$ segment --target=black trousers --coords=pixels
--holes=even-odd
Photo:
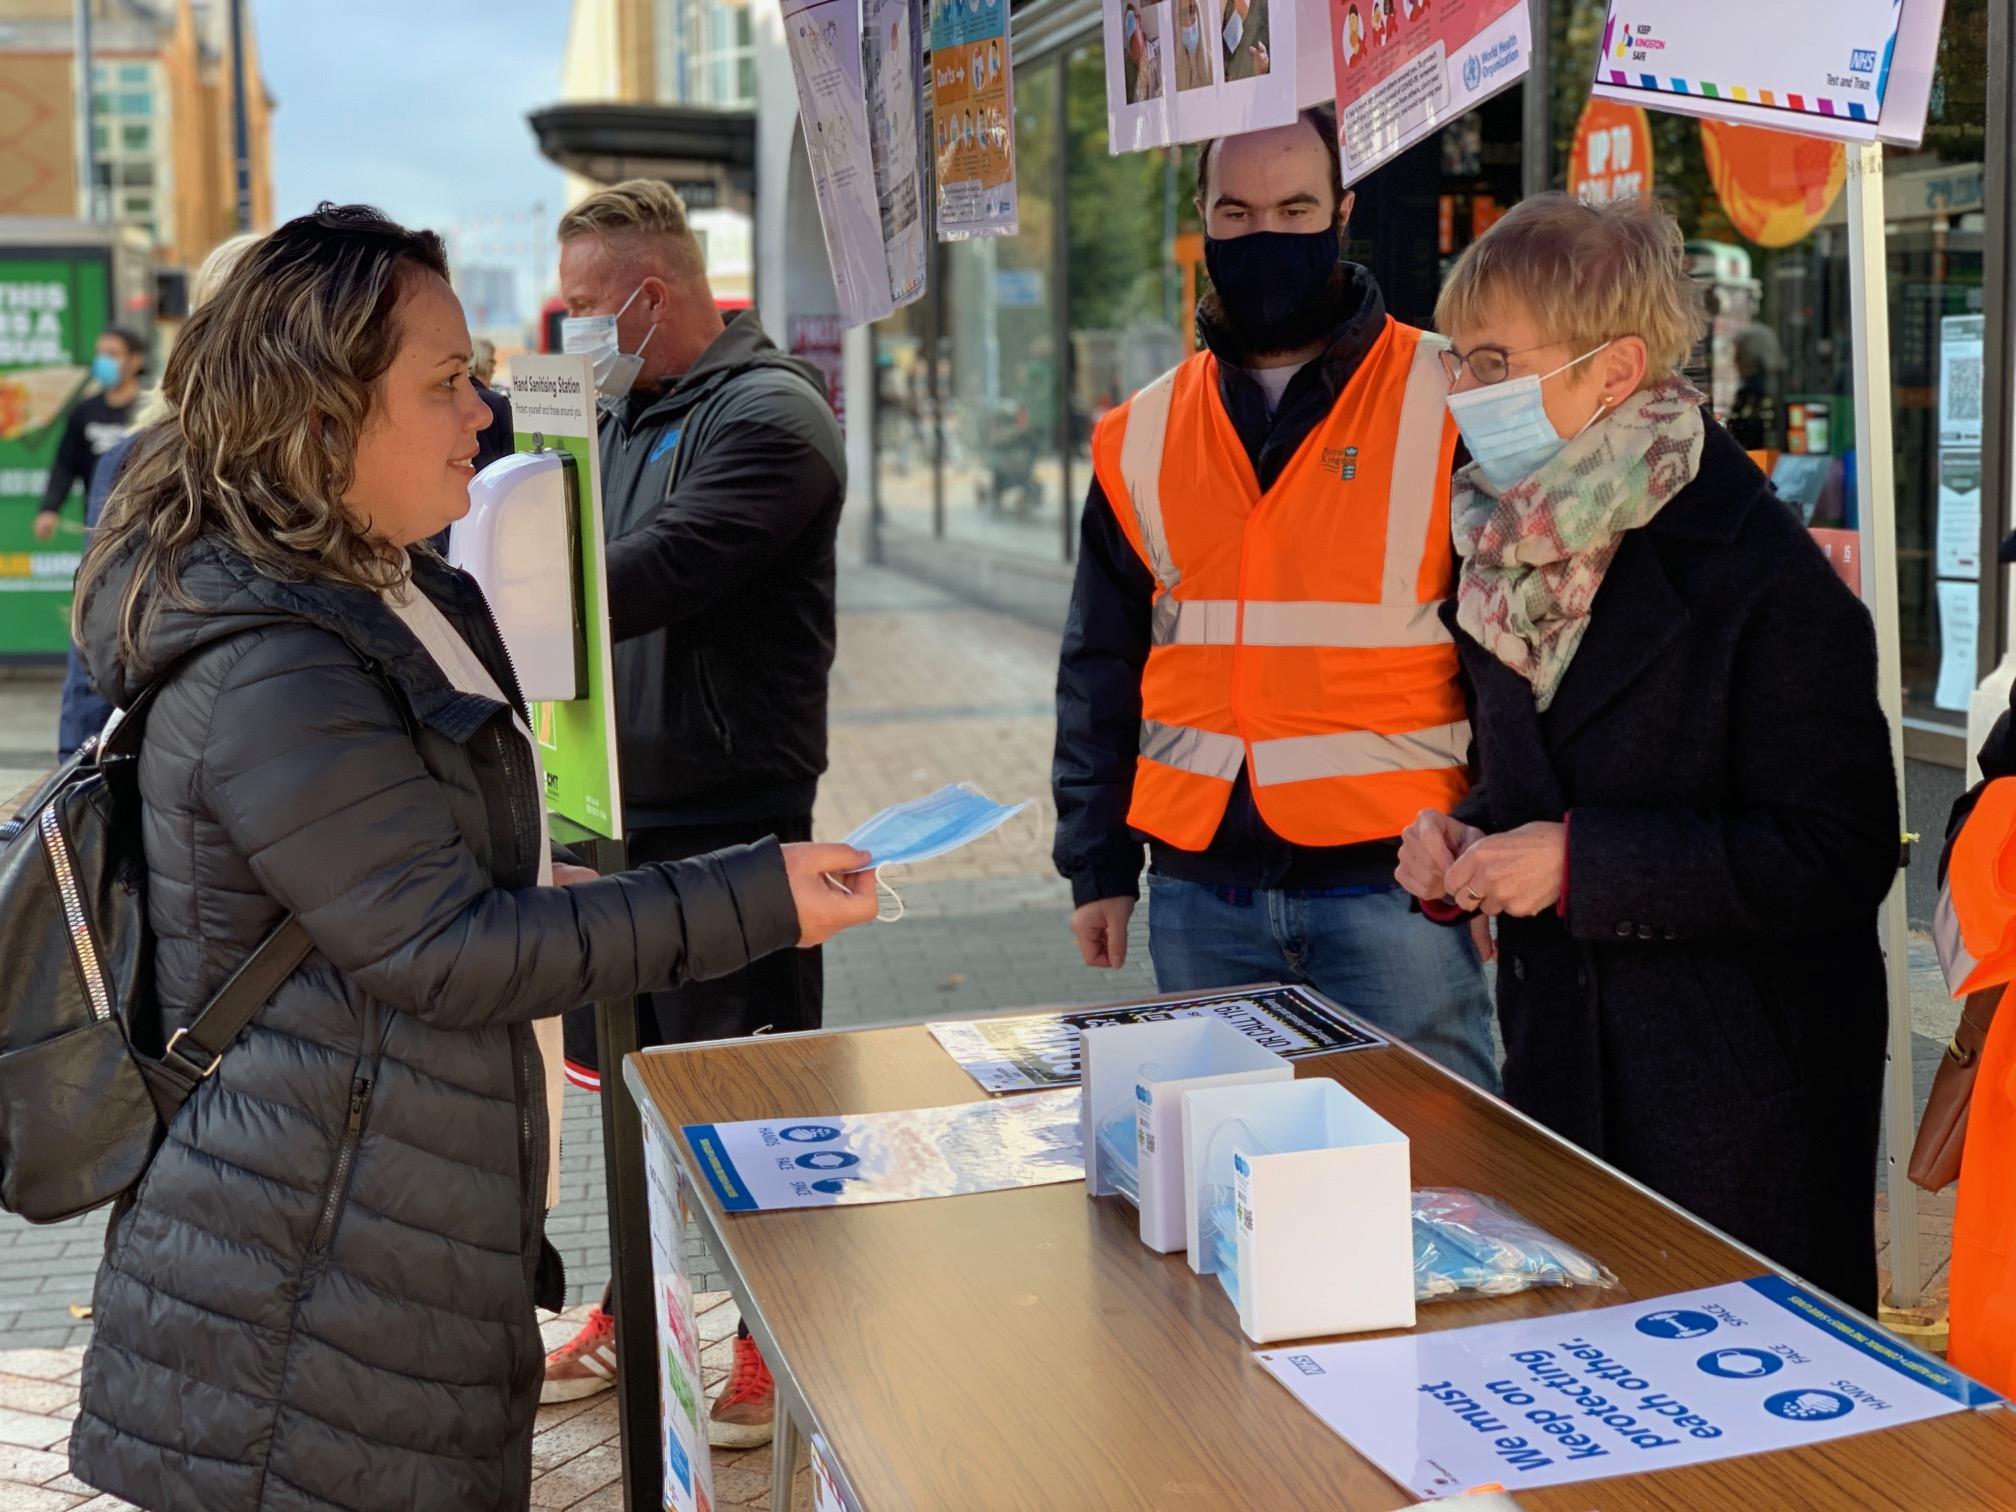
[[[761,1030],[776,1032],[817,1029],[823,1020],[823,961],[819,950],[786,949],[752,962],[740,971],[709,981],[687,983],[668,991],[638,996],[639,1046],[678,1044],[746,1036]],[[809,841],[813,827],[809,814],[713,824],[633,830],[625,838],[629,866],[685,859],[772,836],[786,843]],[[569,1012],[566,1022],[566,1059],[581,1071],[600,1069],[593,1007]]]

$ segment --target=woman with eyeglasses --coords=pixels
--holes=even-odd
[[[1461,578],[1444,611],[1471,686],[1473,791],[1454,814],[1424,812],[1404,837],[1398,879],[1441,921],[1496,919],[1505,1094],[1525,1112],[1787,1268],[1867,1312],[1877,1304],[1872,1214],[1887,1003],[1875,916],[1899,869],[1899,815],[1870,618],[1769,484],[1677,370],[1705,325],[1701,292],[1683,270],[1681,233],[1667,214],[1645,205],[1589,206],[1557,193],[1522,202],[1460,258],[1437,304],[1453,412],[1472,460],[1457,476],[1451,516]]]

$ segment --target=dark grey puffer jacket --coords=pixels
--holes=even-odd
[[[158,1512],[356,1512],[525,1508],[542,1353],[533,1306],[558,1301],[559,1265],[542,1237],[547,1138],[540,1059],[528,1021],[581,1004],[722,973],[797,940],[795,910],[774,843],[575,886],[537,889],[540,796],[527,752],[501,704],[455,691],[393,613],[363,590],[276,583],[223,546],[199,546],[182,577],[198,611],[166,610],[133,667],[117,656],[114,623],[126,576],[116,570],[90,603],[86,647],[97,684],[122,706],[158,667],[177,664],[151,715],[140,770],[162,1036],[187,1020],[290,909],[316,946],[179,1114],[136,1196],[111,1225],[70,1457],[80,1479]],[[416,578],[508,690],[516,684],[474,582],[434,562],[416,560]]]

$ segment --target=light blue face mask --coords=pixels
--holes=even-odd
[[[927,860],[949,853],[995,830],[1028,807],[1028,803],[1000,805],[966,784],[953,784],[927,796],[886,808],[845,838],[844,842],[868,853],[872,859],[865,871],[892,864]]]
[[[91,376],[101,387],[109,389],[117,386],[123,377],[123,365],[117,357],[106,353],[97,353],[93,358],[91,365]]]
[[[1447,404],[1472,459],[1501,493],[1544,466],[1568,444],[1548,417],[1542,391],[1542,383],[1604,351],[1611,343],[1607,342],[1543,375],[1529,375],[1447,396]],[[1601,404],[1581,430],[1586,431],[1606,410]]]
[[[1228,56],[1236,51],[1243,34],[1243,19],[1236,10],[1226,20],[1223,30],[1223,38]]]

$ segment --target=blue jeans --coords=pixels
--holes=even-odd
[[[1265,980],[1308,985],[1488,1091],[1500,1086],[1491,1040],[1491,997],[1467,929],[1437,925],[1411,909],[1409,896],[1395,885],[1339,895],[1222,889],[1150,874],[1149,944],[1160,991],[1201,991]]]

